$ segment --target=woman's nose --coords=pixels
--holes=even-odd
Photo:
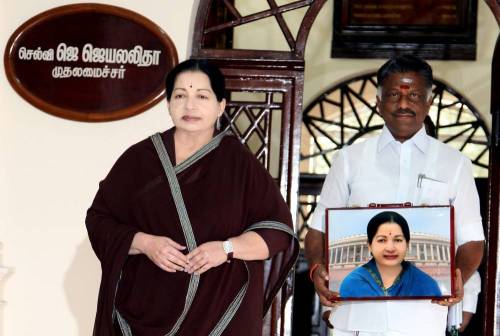
[[[386,250],[389,251],[394,251],[395,249],[395,247],[393,243],[392,242],[388,242],[385,247]]]
[[[195,99],[193,97],[189,97],[189,95],[186,100],[186,108],[188,109],[192,109],[196,107]]]

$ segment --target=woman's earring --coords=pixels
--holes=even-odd
[[[216,123],[215,127],[217,131],[219,131],[221,126],[220,123],[220,117],[218,117],[216,121]]]

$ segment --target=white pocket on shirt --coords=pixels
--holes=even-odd
[[[421,205],[449,205],[450,201],[448,183],[430,179],[423,178],[421,182],[421,185],[419,189],[420,194],[419,203]]]

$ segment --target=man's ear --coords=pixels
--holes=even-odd
[[[432,105],[433,99],[433,93],[432,89],[429,89],[428,92],[428,98],[427,103],[429,107],[429,110],[431,105]]]
[[[380,107],[381,101],[379,96],[377,93],[376,98],[376,105],[378,113],[380,114]]]
[[[428,107],[427,108],[428,112],[427,113],[428,115],[431,106],[432,106],[433,101],[432,96],[431,96],[428,101],[427,104]]]

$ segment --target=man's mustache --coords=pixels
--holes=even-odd
[[[406,115],[416,116],[416,112],[408,108],[403,108],[405,109],[399,109],[395,111],[395,114],[399,114]]]

